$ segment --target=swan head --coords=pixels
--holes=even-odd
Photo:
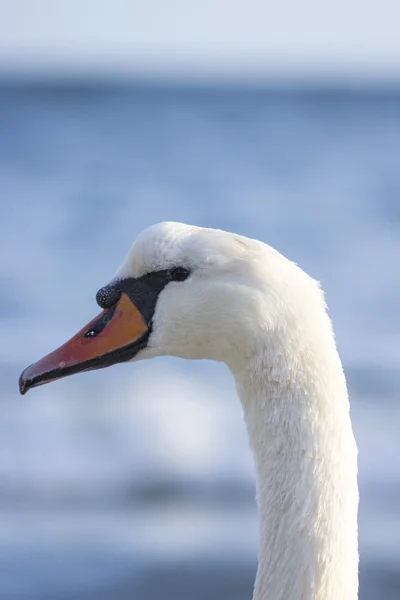
[[[255,351],[259,337],[278,331],[284,314],[288,319],[289,299],[303,287],[300,281],[304,276],[311,281],[298,267],[268,246],[260,242],[222,231],[168,222],[152,226],[139,235],[113,279],[97,292],[96,299],[103,311],[65,344],[26,369],[20,377],[20,392],[24,393],[31,388],[74,373],[106,367],[115,363],[167,355],[191,359],[209,359],[226,362],[232,370]]]

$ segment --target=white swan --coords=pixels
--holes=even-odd
[[[24,371],[20,379],[21,393],[34,386],[79,371],[103,367],[116,362],[169,355],[195,359],[211,359],[225,362],[235,378],[256,463],[260,534],[259,562],[253,600],[355,600],[358,592],[357,504],[357,450],[352,431],[345,380],[321,290],[318,284],[293,263],[263,243],[225,232],[173,223],[163,223],[149,228],[138,237],[112,282],[98,292],[97,301],[105,310],[66,344]]]

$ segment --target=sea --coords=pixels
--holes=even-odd
[[[224,229],[265,241],[296,262],[323,285],[349,387],[352,419],[359,450],[360,600],[399,600],[400,589],[400,89],[280,86],[237,86],[135,81],[0,79],[0,600],[250,600],[256,568],[258,539],[253,467],[240,405],[229,371],[223,364],[163,358],[78,375],[35,389],[23,397],[18,394],[18,377],[22,369],[65,341],[99,312],[94,295],[111,278],[140,230],[164,219]]]

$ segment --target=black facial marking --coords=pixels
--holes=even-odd
[[[122,293],[126,294],[142,314],[147,324],[150,324],[153,316],[158,296],[167,284],[172,281],[183,281],[189,277],[190,273],[188,270],[182,267],[175,267],[175,268],[151,272],[138,278],[127,278],[116,281],[100,289],[97,293],[96,300],[100,307],[105,309],[114,306],[118,301]]]

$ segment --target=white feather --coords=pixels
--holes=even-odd
[[[318,283],[307,275],[296,265],[265,244],[226,232],[172,223],[161,223],[146,230],[137,239],[115,277],[140,276],[151,271],[179,266],[190,268],[191,276],[185,282],[172,282],[161,292],[157,304],[148,348],[140,353],[137,359],[169,354],[182,357],[211,359],[226,362],[235,379],[256,464],[260,531],[259,563],[253,600],[356,600],[358,591],[357,511],[358,507],[357,450],[352,432],[346,383],[321,289]]]

